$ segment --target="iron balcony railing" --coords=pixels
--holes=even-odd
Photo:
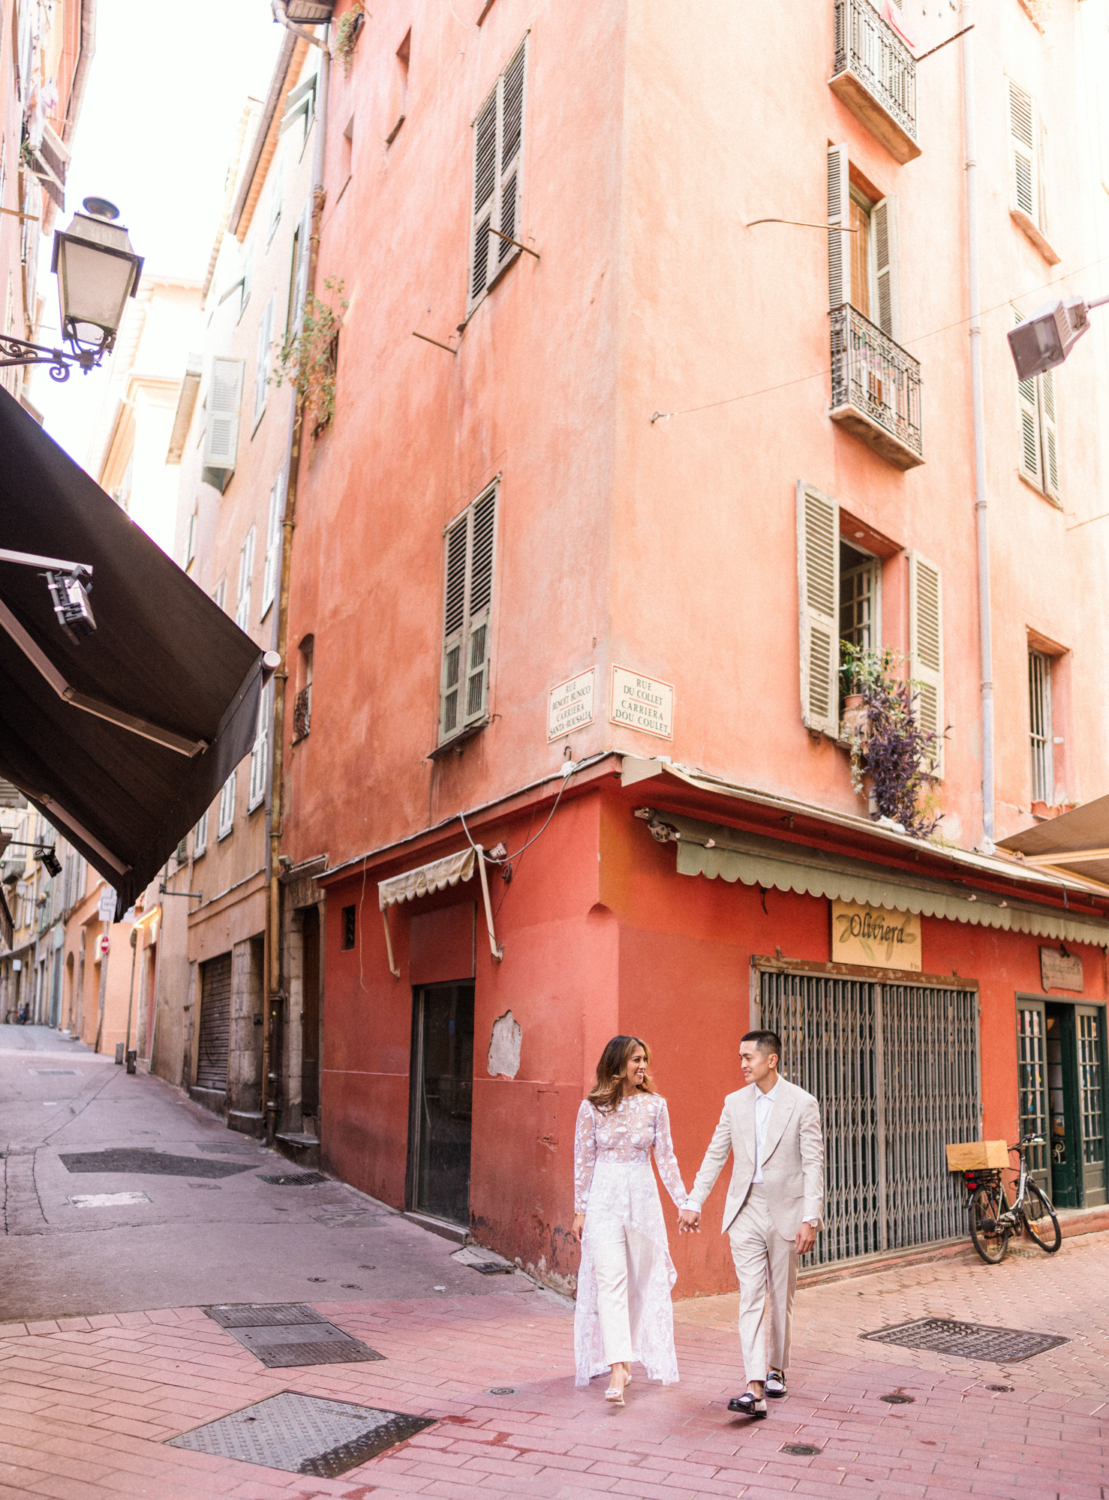
[[[923,462],[920,363],[848,303],[831,311],[832,411],[854,410]]]
[[[869,0],[835,0],[835,52],[833,78],[844,73],[852,73],[860,80],[877,101],[915,141],[917,114],[915,60],[908,48],[888,23],[884,21]]]

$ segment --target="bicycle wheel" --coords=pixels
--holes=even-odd
[[[970,1233],[974,1247],[981,1258],[988,1264],[998,1264],[1005,1257],[1010,1231],[1009,1227],[999,1223],[1000,1214],[1004,1211],[1000,1189],[981,1187],[972,1194],[969,1204]]]
[[[1027,1196],[1023,1212],[1027,1231],[1031,1239],[1046,1253],[1055,1253],[1061,1245],[1061,1229],[1054,1208],[1042,1190],[1035,1182],[1029,1181],[1027,1185]]]

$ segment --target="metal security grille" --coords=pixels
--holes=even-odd
[[[196,1083],[198,1087],[226,1092],[230,1022],[232,961],[230,953],[201,964],[201,1013]]]
[[[980,1128],[976,990],[881,984],[858,978],[775,972],[760,972],[760,1024],[782,1035],[786,1076],[820,1100],[825,1140],[825,1225],[809,1263],[820,1264],[951,1237],[963,1232],[964,1200],[946,1167],[945,1143],[976,1138]]]
[[[938,1353],[1007,1364],[1025,1360],[1070,1341],[1067,1337],[962,1322],[950,1319],[926,1318],[860,1335],[861,1339]]]
[[[1032,773],[1032,798],[1050,804],[1054,803],[1054,783],[1051,686],[1051,658],[1039,651],[1031,650],[1028,657],[1029,671],[1030,733]]]

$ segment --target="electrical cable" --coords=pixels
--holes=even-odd
[[[546,830],[559,806],[563,794],[572,776],[589,764],[602,758],[607,752],[603,752],[574,765],[564,776],[550,813],[540,830],[517,850],[495,858],[482,850],[480,851],[487,864],[504,865],[516,860],[533,844],[539,839]],[[467,840],[474,851],[479,852],[478,847],[473,841],[466,823],[464,814],[460,812],[458,816]]]

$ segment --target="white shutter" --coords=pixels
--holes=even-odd
[[[909,554],[910,580],[910,655],[912,676],[916,684],[918,720],[923,728],[935,731],[938,738],[930,774],[942,778],[944,757],[942,736],[946,727],[944,718],[941,579],[939,569],[914,551]]]
[[[517,50],[478,113],[474,123],[474,178],[467,308],[472,309],[499,274],[521,252],[491,230],[491,226],[512,239],[518,239],[526,70],[526,40]]]
[[[261,693],[256,737],[251,751],[248,811],[252,811],[264,801],[266,788],[269,752],[272,680]]]
[[[237,773],[233,771],[221,789],[219,807],[219,815],[217,836],[220,840],[232,831],[235,811],[235,800]]]
[[[1037,225],[1040,201],[1039,187],[1036,113],[1033,99],[1009,79],[1009,123],[1011,158],[1011,189],[1012,207]]]
[[[1041,463],[1040,413],[1039,394],[1035,377],[1018,381],[1019,420],[1020,424],[1020,473],[1038,488],[1044,487]],[[1023,321],[1023,316],[1019,309],[1014,309],[1014,320],[1016,325]]]
[[[236,616],[236,624],[245,632],[250,628],[252,583],[254,559],[255,527],[251,526],[246,534],[240,553]]]
[[[212,372],[207,401],[203,465],[208,468],[232,470],[236,465],[241,401],[245,362],[240,360],[217,357],[213,360]]]
[[[828,147],[829,291],[829,305],[831,309],[851,301],[851,260],[849,231],[850,211],[849,160],[847,145]]]
[[[466,694],[462,721],[468,725],[484,718],[487,713],[495,527],[496,493],[494,488],[481,497],[472,508],[466,664]]]
[[[898,225],[898,207],[896,197],[890,196],[877,203],[872,210],[871,225],[873,238],[877,313],[875,320],[881,329],[895,341],[899,341],[901,332]]]
[[[271,488],[260,618],[264,619],[275,598],[279,568],[282,527],[281,503],[284,486],[282,473]]]
[[[1058,463],[1058,446],[1056,416],[1055,370],[1048,370],[1034,380],[1039,389],[1040,403],[1041,457],[1043,473],[1043,490],[1057,501],[1060,497]]]
[[[273,332],[274,299],[272,294],[264,308],[259,322],[254,393],[253,420],[257,423],[265,408],[268,391],[268,384],[270,368],[270,355]]]
[[[810,729],[837,738],[839,730],[839,641],[838,618],[839,594],[839,519],[837,502],[804,484],[797,484],[797,517],[800,620],[800,674],[803,723]]]
[[[305,205],[294,240],[294,257],[292,269],[292,294],[288,322],[288,332],[298,332],[306,294],[310,252],[311,216],[311,202]]]
[[[207,843],[209,810],[207,808],[194,828],[193,858],[195,859],[205,852]]]

